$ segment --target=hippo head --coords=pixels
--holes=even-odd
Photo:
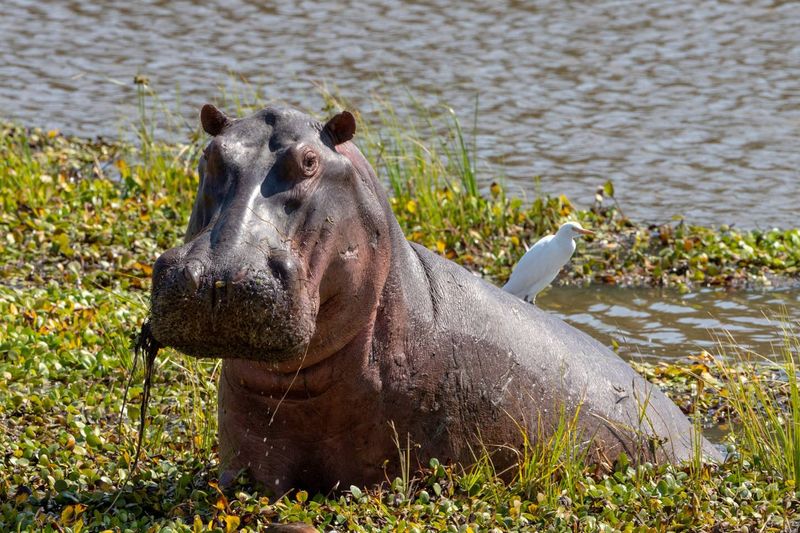
[[[157,342],[193,356],[249,359],[273,363],[278,367],[305,368],[342,348],[360,333],[377,309],[379,291],[388,274],[388,204],[370,166],[350,141],[355,131],[355,120],[349,112],[339,113],[323,125],[307,115],[289,108],[269,107],[243,119],[232,119],[210,104],[201,111],[202,128],[213,137],[205,149],[199,163],[199,185],[184,244],[163,253],[154,264],[150,327]]]

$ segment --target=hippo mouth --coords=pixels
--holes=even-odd
[[[172,347],[188,355],[201,358],[236,358],[278,363],[302,357],[310,342],[315,329],[316,305],[302,305],[303,300],[314,301],[299,294],[292,294],[279,280],[268,274],[256,271],[234,280],[221,273],[212,273],[192,283],[187,283],[183,268],[176,266],[155,273],[151,302],[151,325],[154,338],[162,345]]]

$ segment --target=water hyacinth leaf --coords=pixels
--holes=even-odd
[[[225,523],[225,533],[232,533],[237,530],[240,524],[240,517],[233,515],[227,515],[224,517]]]
[[[610,198],[614,198],[614,188],[613,184],[611,180],[609,180],[604,183],[603,188],[604,195]]]

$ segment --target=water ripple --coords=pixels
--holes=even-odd
[[[322,103],[311,82],[326,80],[367,112],[373,90],[398,102],[408,91],[430,108],[445,101],[468,117],[478,94],[480,110],[478,129],[480,164],[505,177],[516,190],[533,195],[535,175],[542,175],[544,191],[567,194],[585,205],[591,202],[595,186],[612,177],[627,214],[638,219],[665,220],[679,212],[696,221],[769,227],[797,225],[800,118],[800,3],[763,0],[744,2],[686,0],[625,3],[607,1],[458,3],[430,0],[412,4],[395,0],[247,3],[242,0],[213,0],[199,4],[187,0],[111,1],[6,0],[0,20],[0,103],[4,115],[30,123],[91,136],[118,134],[121,117],[135,116],[135,90],[129,81],[138,73],[146,73],[166,103],[174,103],[181,94],[181,113],[195,122],[198,108],[231,85],[228,72],[241,73],[268,97],[318,110]]]
[[[797,333],[800,324],[800,290],[764,292],[733,292],[705,290],[685,295],[670,290],[602,287],[552,287],[537,298],[537,305],[552,312],[609,345],[616,342],[622,355],[650,358],[659,360],[684,357],[704,349],[715,352],[730,346],[729,337],[740,347],[769,357],[781,349],[784,339],[784,327],[789,323]]]

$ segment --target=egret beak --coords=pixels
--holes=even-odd
[[[587,235],[595,235],[595,232],[594,232],[590,230],[581,228],[582,229],[575,229],[574,231],[580,234]]]

